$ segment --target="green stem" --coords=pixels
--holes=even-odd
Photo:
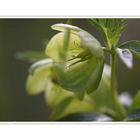
[[[72,23],[72,19],[68,19],[66,23],[71,25]]]
[[[111,55],[111,78],[110,83],[111,81],[110,85],[111,83],[111,88],[112,100],[114,109],[119,120],[121,120],[125,118],[126,114],[126,113],[123,107],[119,101],[116,88],[116,52],[114,51]]]

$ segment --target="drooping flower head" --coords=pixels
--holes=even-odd
[[[92,101],[89,97],[98,86],[100,82],[101,77],[104,63],[104,53],[102,47],[98,41],[91,35],[85,31],[75,26],[64,24],[56,24],[52,26],[53,29],[62,31],[53,36],[49,42],[46,47],[45,54],[50,57],[36,62],[30,67],[29,71],[29,75],[27,79],[26,86],[27,91],[31,95],[36,95],[45,92],[45,99],[48,105],[52,108],[56,108],[51,115],[51,119],[56,120],[61,118],[68,114],[79,112],[90,112],[95,109]],[[82,96],[86,93],[91,93],[90,95]]]
[[[103,68],[104,60],[104,53],[101,45],[92,35],[78,27],[66,24],[56,24],[52,26],[52,29],[56,30],[61,31],[61,32],[52,37],[47,46],[45,51],[46,55],[50,57],[54,62],[54,72],[56,75],[59,84],[64,88],[68,90],[73,91],[78,93],[85,92],[89,93],[97,88],[99,84],[101,77]]]

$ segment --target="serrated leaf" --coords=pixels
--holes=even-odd
[[[116,19],[110,18],[112,19],[90,19],[89,22],[96,27],[98,31],[99,31],[106,46],[111,46],[115,47],[117,44],[120,38],[122,32],[125,26],[125,20],[123,19]]]
[[[136,110],[140,109],[140,89],[136,94],[131,105],[129,109],[129,112],[132,112]]]
[[[133,66],[133,57],[131,53],[128,49],[121,49],[117,48],[117,53],[122,61],[127,67],[131,69]]]
[[[133,41],[128,41],[123,43],[119,45],[119,48],[124,49],[129,49],[132,53],[133,55],[139,58],[140,58],[140,41],[136,40],[131,40]]]

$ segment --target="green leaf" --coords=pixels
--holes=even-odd
[[[133,55],[139,58],[140,58],[140,41],[136,40],[131,40],[133,41],[128,41],[119,45],[119,48],[124,49],[129,49],[132,53]]]
[[[87,121],[85,122],[90,121],[110,121],[111,119],[111,118],[103,114],[97,113],[93,112],[95,113],[90,112],[82,113],[84,112],[80,113],[77,113],[69,115],[59,120],[60,121],[85,121],[83,122]]]
[[[140,109],[133,111],[132,113],[128,115],[128,117],[123,121],[140,121]]]
[[[68,90],[72,91],[76,93],[81,93],[85,92],[89,93],[97,88],[101,79],[104,61],[104,53],[103,49],[100,44],[95,38],[85,31],[75,26],[64,24],[56,24],[51,27],[56,30],[62,31],[63,32],[57,34],[51,39],[46,48],[46,55],[53,59],[56,63],[55,64],[55,68],[54,68],[59,84],[64,88]],[[69,36],[67,31],[67,30],[69,30]]]
[[[80,100],[76,98],[72,97],[69,97],[64,100],[53,109],[53,111],[50,116],[50,120],[58,120],[70,114],[81,112],[92,112],[94,107],[93,102],[89,101],[89,98],[88,100],[86,96],[84,99],[85,100]]]
[[[46,85],[47,81],[49,78],[50,77],[51,77],[53,72],[52,69],[52,60],[48,59],[48,60],[46,59],[45,61],[43,60],[37,62],[32,65],[29,70],[29,75],[26,82],[26,88],[27,92],[31,95],[34,95],[39,94],[45,90]]]
[[[97,117],[97,114],[95,113],[87,112],[85,113],[77,113],[69,115],[59,120],[60,121],[95,121]]]
[[[97,29],[100,33],[105,44],[105,46],[113,47],[117,47],[116,46],[120,38],[122,32],[125,26],[125,20],[123,19],[116,19],[110,18],[112,19],[90,19],[89,22],[97,28]]]
[[[47,57],[45,54],[45,53],[38,51],[22,51],[24,52],[20,52],[16,53],[16,58],[22,60],[26,61],[33,62],[43,59],[46,59]]]
[[[136,94],[131,105],[129,109],[129,112],[132,112],[136,110],[140,109],[140,89]]]

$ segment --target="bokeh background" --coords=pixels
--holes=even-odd
[[[25,83],[28,72],[28,67],[29,69],[30,64],[24,61],[21,61],[15,58],[17,52],[25,51],[30,50],[40,51],[44,51],[46,44],[47,40],[51,38],[56,32],[50,28],[51,25],[57,23],[66,23],[66,19],[24,19],[0,19],[0,121],[47,121],[48,115],[50,111],[45,102],[43,94],[36,96],[29,96],[25,90]],[[134,60],[134,66],[132,70],[127,69],[127,68],[118,58],[117,67],[117,71],[118,89],[120,93],[126,91],[128,91],[133,97],[138,89],[140,89],[140,62],[136,57]],[[127,25],[126,29],[123,33],[120,42],[137,39],[140,40],[140,19],[127,19]],[[86,30],[95,36],[99,40],[101,39],[95,28],[88,23],[86,19],[74,19],[73,24],[78,26]]]

